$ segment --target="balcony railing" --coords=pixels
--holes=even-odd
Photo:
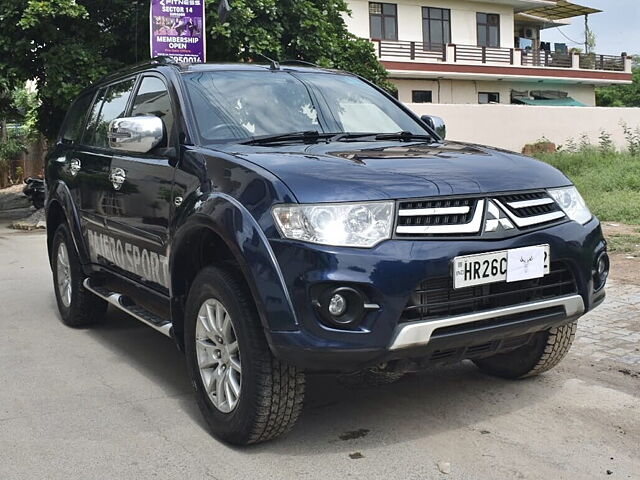
[[[540,51],[522,51],[521,57],[522,61],[522,65],[528,66],[545,67],[568,68],[572,68],[572,54],[560,52]]]
[[[444,45],[428,45],[422,42],[374,40],[379,58],[384,59],[399,59],[430,63],[436,62],[459,63],[501,64],[516,66],[573,69],[603,70],[631,73],[631,63],[625,55],[615,56],[592,54],[583,54],[559,52],[522,50],[513,48],[500,48],[469,45],[452,44]]]
[[[514,49],[498,48],[481,46],[461,45],[456,44],[454,47],[454,61],[457,62],[503,63],[513,64],[514,60]]]
[[[585,54],[581,53],[579,62],[580,68],[589,69],[615,71],[625,71],[625,57],[619,56],[600,55],[595,53]]]
[[[434,61],[445,61],[446,49],[446,45],[441,45],[435,46],[426,44],[421,42],[405,41],[378,41],[378,55],[381,57],[393,57],[408,58],[411,60],[422,59],[426,59]]]

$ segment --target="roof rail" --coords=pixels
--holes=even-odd
[[[289,64],[298,64],[310,66],[317,68],[324,68],[314,63],[302,60],[296,59],[289,59],[281,62],[280,63],[284,65]]]
[[[179,66],[181,63],[177,61],[172,57],[164,55],[159,55],[149,60],[149,63],[154,63],[164,65],[174,65]]]

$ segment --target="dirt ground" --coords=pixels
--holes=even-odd
[[[640,285],[640,226],[635,226],[612,222],[603,222],[602,226],[605,236],[609,242],[611,263],[611,278],[621,282],[636,285]]]

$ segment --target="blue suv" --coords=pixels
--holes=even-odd
[[[518,154],[477,145],[445,141],[443,121],[435,117],[419,117],[378,87],[352,74],[293,64],[222,64],[182,65],[161,58],[115,73],[83,91],[70,108],[46,166],[48,246],[58,307],[64,323],[75,328],[101,320],[110,304],[173,339],[184,353],[199,407],[215,435],[235,445],[269,440],[291,429],[301,410],[307,373],[334,373],[350,384],[383,384],[428,367],[469,359],[487,373],[515,379],[538,374],[555,366],[569,350],[579,317],[603,301],[609,263],[600,226],[569,179],[551,166]]]

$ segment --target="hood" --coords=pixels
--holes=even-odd
[[[435,144],[395,142],[338,142],[329,144],[269,146],[229,145],[225,150],[270,171],[286,184],[301,203],[353,201],[411,198],[447,195],[478,194],[565,186],[571,183],[561,172],[543,162],[511,152],[470,144],[447,142]]]

